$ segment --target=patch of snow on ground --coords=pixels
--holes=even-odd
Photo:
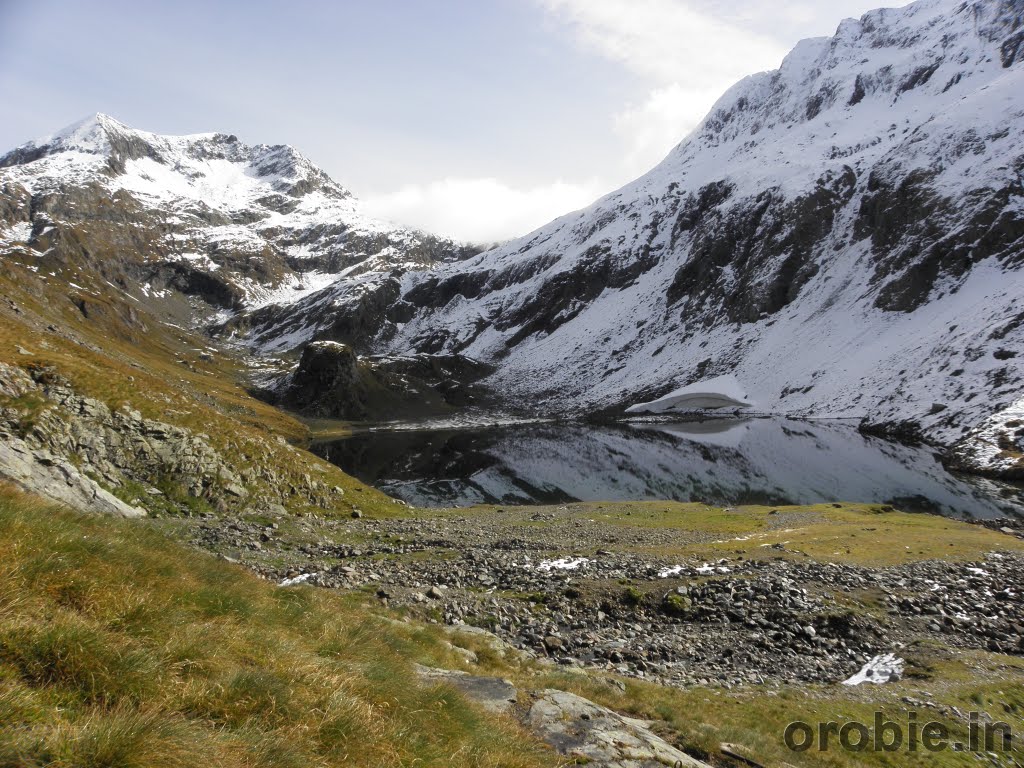
[[[706,563],[696,569],[696,572],[701,575],[708,575],[716,573],[725,574],[730,573],[732,569],[722,564],[726,561],[722,560],[715,564],[708,564]]]
[[[890,653],[876,656],[866,663],[859,672],[843,682],[842,685],[855,686],[866,683],[875,684],[883,684],[901,679],[905,661]]]
[[[733,375],[726,375],[688,385],[672,392],[654,401],[636,404],[627,409],[626,413],[663,413],[673,411],[689,411],[730,407],[747,408],[753,406],[744,389]]]
[[[536,566],[536,570],[543,572],[549,572],[553,570],[577,570],[589,563],[590,559],[585,557],[575,558],[566,557],[552,560],[545,560],[541,562]]]
[[[304,298],[325,289],[342,277],[340,274],[311,271],[306,273],[289,275],[275,288],[267,288],[254,281],[243,281],[247,294],[247,306],[254,309],[274,304],[287,304]]]
[[[31,222],[19,222],[0,232],[0,240],[16,243],[28,242],[31,236],[32,226]]]
[[[307,573],[291,578],[285,579],[278,583],[278,587],[289,587],[305,583],[318,574],[314,573]]]
[[[1020,437],[1020,426],[1024,421],[1024,398],[1020,398],[1004,409],[996,412],[985,420],[953,449],[961,456],[961,462],[976,469],[983,469],[995,472],[1010,470],[1019,462],[1019,455],[1007,449],[1007,445],[1016,442],[1018,446],[1024,445],[1024,437]]]

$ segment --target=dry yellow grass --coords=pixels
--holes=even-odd
[[[447,652],[437,632],[383,620],[361,605],[359,598],[306,588],[279,589],[234,566],[188,550],[135,523],[86,517],[47,507],[3,487],[0,500],[0,767],[49,766],[84,768],[106,766],[330,766],[334,765],[535,766],[556,762],[511,722],[486,717],[448,689],[423,687],[413,682],[412,661],[441,661]]]

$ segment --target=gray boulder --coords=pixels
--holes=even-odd
[[[652,732],[647,722],[626,717],[572,693],[550,689],[542,692],[530,710],[526,724],[561,754],[603,768],[661,768],[666,765],[680,766],[680,768],[709,768],[705,764],[680,751]]]

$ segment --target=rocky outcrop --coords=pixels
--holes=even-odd
[[[683,768],[708,768],[707,764],[696,760],[673,746],[650,730],[650,723],[624,716],[577,695],[563,691],[550,689],[541,692],[529,712],[527,725],[560,753],[578,762],[606,768],[661,768],[667,765]]]
[[[114,411],[100,401],[77,394],[54,369],[34,368],[30,380],[34,387],[28,391],[45,399],[27,421],[15,408],[4,410],[5,425],[9,431],[22,430],[26,442],[59,456],[74,456],[77,462],[91,474],[108,484],[119,485],[126,475],[150,481],[165,478],[180,484],[194,497],[204,497],[215,487],[240,498],[247,493],[226,462],[209,443],[206,437],[159,421],[144,419],[141,414],[127,407]],[[12,378],[11,366],[2,366],[5,378]],[[13,376],[25,376],[16,371]]]
[[[0,362],[0,435],[4,440],[4,451],[0,455],[0,475],[35,493],[83,509],[132,516],[144,513],[136,506],[148,506],[149,501],[125,504],[117,498],[134,498],[138,495],[161,500],[160,508],[188,513],[195,507],[211,510],[238,510],[246,506],[261,509],[295,502],[325,509],[334,508],[344,491],[331,487],[296,468],[278,466],[271,457],[264,461],[255,460],[258,454],[274,455],[256,445],[249,446],[249,461],[241,466],[218,450],[207,435],[148,418],[125,406],[115,411],[99,400],[80,395],[53,368],[33,366],[26,370]]]
[[[440,683],[450,685],[491,713],[498,714],[508,714],[517,702],[518,691],[512,683],[502,678],[479,676],[455,670],[448,670],[416,665],[416,671],[420,678],[431,683]]]
[[[34,368],[29,372],[0,363],[0,396],[16,400],[0,410],[0,428],[8,437],[6,451],[0,459],[0,472],[32,491],[68,504],[78,503],[85,508],[131,516],[142,514],[141,510],[122,504],[99,484],[117,488],[127,480],[152,484],[164,481],[174,482],[193,497],[211,499],[222,494],[244,499],[248,493],[235,473],[204,437],[168,424],[143,418],[138,412],[127,408],[115,411],[96,399],[80,396],[51,368]],[[17,398],[30,398],[30,410],[18,406]],[[65,484],[74,490],[69,494],[64,488]]]
[[[12,482],[26,491],[74,509],[125,517],[141,517],[147,514],[146,510],[126,503],[104,489],[67,460],[42,449],[32,448],[24,441],[0,428],[0,478]]]
[[[707,764],[696,760],[670,744],[651,730],[652,723],[625,716],[573,693],[548,688],[535,694],[532,703],[519,717],[525,727],[569,760],[600,768],[662,768],[667,765],[682,768],[708,768]],[[426,683],[449,685],[490,713],[516,716],[519,693],[513,683],[503,679],[416,665],[417,675]]]
[[[346,301],[339,303],[335,302],[336,287],[329,286],[300,300],[308,311],[296,312],[293,303],[271,304],[230,318],[222,324],[212,328],[211,333],[221,337],[242,338],[265,352],[284,352],[292,350],[292,339],[334,341],[350,346],[360,354],[366,354],[392,335],[397,325],[410,319],[415,308],[401,299],[400,270],[384,274],[369,274],[346,280]]]
[[[948,469],[967,472],[997,479],[1019,482],[1024,480],[1024,399],[1017,401],[1005,409],[994,414],[950,448],[944,460]]]
[[[775,314],[797,298],[801,290],[820,268],[816,253],[822,240],[830,234],[837,215],[854,195],[858,177],[853,169],[846,165],[819,178],[811,192],[791,200],[779,189],[768,189],[751,198],[736,200],[732,188],[719,181],[684,200],[675,215],[672,237],[678,244],[690,243],[690,255],[668,286],[666,296],[669,307],[682,303],[685,313],[700,318],[699,325],[709,328],[720,323],[723,310],[733,323],[751,323]]]
[[[362,418],[366,413],[366,402],[370,385],[368,373],[360,366],[355,352],[347,345],[331,342],[315,342],[308,345],[304,350],[297,369],[280,401],[282,406],[313,416],[344,418]]]
[[[146,515],[145,510],[126,503],[114,496],[85,474],[72,462],[40,445],[39,440],[23,439],[23,430],[17,418],[17,409],[8,408],[0,409],[0,477],[15,484],[29,492],[73,508],[126,517],[137,517]],[[39,387],[27,373],[16,367],[0,364],[0,400],[17,400],[38,392]]]
[[[491,371],[491,367],[457,355],[418,355],[406,357],[359,358],[351,347],[336,342],[318,341],[306,345],[296,370],[283,390],[278,404],[309,416],[353,420],[391,420],[443,414],[458,408],[478,403],[486,394],[473,384]]]

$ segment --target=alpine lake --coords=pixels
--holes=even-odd
[[[861,434],[852,422],[795,420],[768,418],[717,418],[700,421],[632,422],[596,425],[574,422],[477,423],[427,422],[356,427],[343,438],[315,439],[311,449],[349,474],[417,507],[464,507],[482,504],[520,505],[599,501],[671,500],[716,505],[799,505],[832,502],[883,503],[906,511],[969,519],[1024,517],[1024,487],[946,472],[933,448],[901,444]]]

